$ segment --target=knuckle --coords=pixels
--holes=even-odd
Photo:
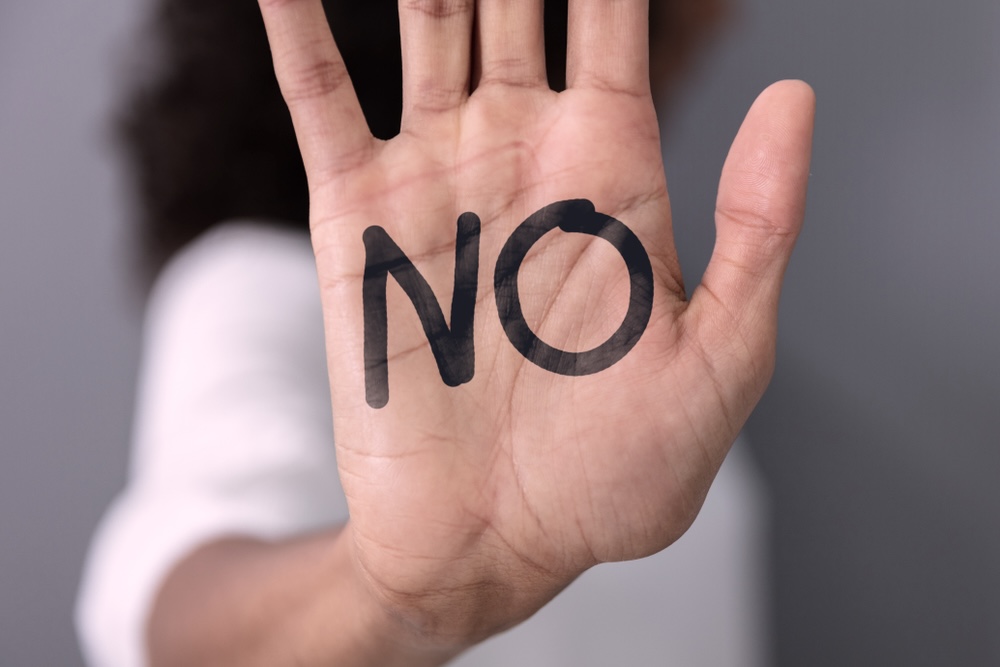
[[[445,19],[457,15],[470,12],[473,6],[473,0],[405,0],[403,7],[406,10],[421,14],[434,19]]]
[[[344,86],[350,84],[350,77],[345,67],[341,62],[331,59],[318,59],[305,66],[295,74],[285,92],[286,101],[291,104],[300,101],[324,97],[335,93]]]
[[[644,79],[639,83],[629,80],[625,80],[611,72],[595,71],[586,71],[578,74],[572,84],[573,88],[584,88],[601,93],[618,96],[623,99],[634,100],[645,102],[650,99],[650,91],[648,79]]]
[[[778,208],[770,199],[762,197],[742,198],[739,203],[730,202],[716,206],[715,214],[717,218],[733,224],[741,231],[740,238],[742,243],[749,251],[752,247],[767,254],[794,244],[798,230],[786,223],[789,216]]]
[[[517,87],[532,87],[539,84],[541,78],[536,71],[536,64],[534,60],[525,56],[511,56],[513,57],[492,59],[484,64],[480,84],[501,82],[506,85]]]
[[[468,91],[465,85],[446,86],[434,81],[427,81],[417,84],[411,106],[412,110],[428,113],[437,113],[449,111],[455,108],[462,100],[467,95]]]
[[[785,227],[779,223],[772,206],[766,198],[758,197],[742,197],[739,202],[731,202],[724,204],[719,204],[716,208],[716,215],[742,226],[767,232],[773,231],[779,234]]]

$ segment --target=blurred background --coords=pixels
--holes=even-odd
[[[696,283],[711,251],[714,191],[727,148],[756,92],[778,78],[805,78],[818,90],[819,110],[807,226],[790,269],[783,303],[778,368],[771,388],[748,426],[754,453],[770,489],[774,651],[777,666],[1000,665],[1000,267],[1000,4],[992,0],[844,0],[832,4],[793,0],[733,0],[734,11],[677,96],[663,137],[678,240],[689,286]],[[74,596],[90,533],[113,495],[124,483],[134,380],[140,345],[142,290],[135,277],[123,179],[109,140],[108,117],[131,61],[144,3],[116,0],[91,3],[52,0],[0,4],[0,594],[0,665],[82,665],[71,623]]]

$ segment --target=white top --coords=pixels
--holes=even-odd
[[[160,276],[149,303],[128,486],[109,508],[93,540],[75,613],[83,650],[92,667],[139,667],[147,664],[144,645],[146,620],[158,587],[175,563],[203,543],[230,534],[276,539],[343,522],[348,512],[336,469],[320,304],[313,255],[306,235],[261,224],[231,223],[208,233],[179,254]],[[630,563],[602,565],[586,573],[528,622],[467,652],[452,664],[459,666],[578,667],[619,665],[724,666],[755,667],[768,662],[763,493],[738,442],[722,469],[694,526],[674,545],[654,557]]]

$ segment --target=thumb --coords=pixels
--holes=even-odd
[[[778,303],[783,276],[803,221],[809,170],[815,110],[815,95],[808,85],[799,81],[784,81],[771,86],[760,95],[750,110],[733,144],[723,169],[716,209],[716,242],[712,258],[699,286],[692,297],[689,312],[698,322],[699,331],[714,340],[701,342],[708,348],[737,344],[744,348],[740,357],[748,353],[763,382],[769,380],[775,346]]]

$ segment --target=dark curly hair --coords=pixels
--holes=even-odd
[[[306,228],[308,200],[305,176],[289,117],[275,81],[266,36],[256,1],[159,0],[152,18],[153,70],[145,72],[129,96],[117,123],[128,160],[141,224],[138,235],[144,272],[150,280],[175,251],[213,225],[234,218],[263,219],[278,225]],[[402,92],[397,0],[324,0],[324,6],[373,134],[386,139],[399,132]],[[684,66],[696,45],[719,16],[723,0],[655,0],[651,2],[652,74],[655,83],[669,83]],[[564,88],[567,0],[546,0],[546,50],[550,84],[556,91]]]

